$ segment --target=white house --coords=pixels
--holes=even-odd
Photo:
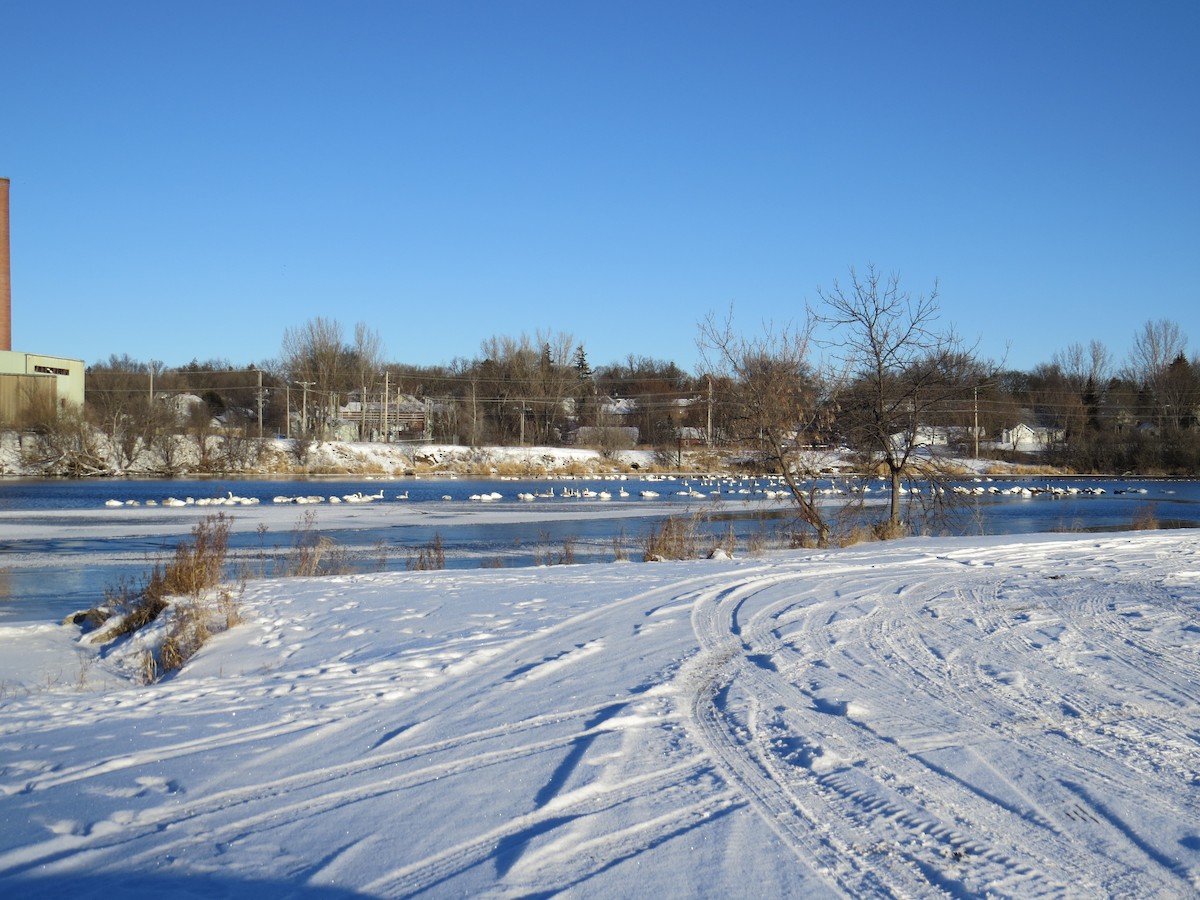
[[[956,443],[960,443],[972,440],[975,435],[976,429],[964,426],[927,426],[918,426],[911,442],[913,447],[948,447]],[[909,445],[910,432],[900,432],[891,436],[891,441],[894,448],[901,449]]]
[[[989,444],[994,449],[1036,453],[1045,451],[1054,444],[1063,440],[1064,432],[1060,429],[1055,429],[1039,426],[1031,426],[1024,423],[1019,423],[1013,427],[1002,429],[1000,439]]]

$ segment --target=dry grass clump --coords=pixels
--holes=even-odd
[[[1130,526],[1131,530],[1159,530],[1161,525],[1157,516],[1156,507],[1155,503],[1148,503],[1138,508],[1132,518]]]
[[[894,523],[887,519],[871,523],[856,525],[841,532],[836,536],[836,542],[839,547],[847,547],[863,543],[896,540],[909,536],[911,532],[907,524],[902,522]]]
[[[703,527],[709,517],[703,512],[697,511],[685,516],[673,516],[663,520],[660,528],[653,528],[642,537],[643,561],[686,560],[700,558],[733,557],[738,550],[739,540],[733,524],[729,524],[723,532],[715,534],[707,532]],[[746,546],[748,553],[759,554],[765,551],[768,537],[760,532],[747,539]],[[614,549],[619,560],[625,558],[619,543],[614,540]]]
[[[191,540],[179,543],[172,559],[155,565],[141,583],[125,581],[105,590],[105,604],[100,608],[87,611],[80,624],[98,626],[108,621],[114,622],[99,639],[109,641],[138,631],[152,622],[170,605],[168,598],[175,596],[197,599],[221,582],[228,545],[232,520],[222,512],[202,520],[192,529]]]
[[[289,455],[272,447],[267,447],[260,458],[259,468],[265,474],[285,475],[297,473],[298,467],[294,464]]]
[[[664,520],[660,528],[653,528],[642,538],[643,561],[660,561],[693,559],[700,556],[699,513],[688,516],[671,516]]]
[[[623,527],[612,537],[612,545],[615,562],[623,562],[628,561],[628,540]]]
[[[147,649],[142,656],[142,678],[147,684],[156,681],[165,674],[179,670],[214,635],[240,624],[239,597],[227,589],[219,589],[212,597],[191,597],[172,604],[170,625],[158,645],[157,653]]]
[[[943,479],[959,479],[972,476],[975,472],[960,464],[947,461],[940,461],[937,467],[936,477]]]
[[[572,565],[576,563],[576,553],[575,546],[578,539],[574,536],[568,535],[563,538],[561,550],[557,551],[547,545],[534,551],[533,556],[534,564],[538,566],[565,565]],[[543,533],[541,537],[544,543],[549,541],[549,534]]]
[[[749,555],[757,557],[763,555],[768,548],[769,544],[768,535],[761,531],[756,531],[747,537],[747,541],[746,550]]]
[[[339,575],[347,574],[352,568],[351,561],[345,549],[332,539],[321,535],[317,525],[317,513],[313,510],[306,510],[299,519],[294,533],[292,549],[285,560],[280,574],[284,576],[309,577]]]
[[[872,533],[875,539],[883,541],[896,540],[909,536],[910,530],[907,524],[903,522],[894,522],[885,519],[875,523],[871,528]]]
[[[446,568],[446,560],[443,541],[440,533],[435,532],[430,543],[422,547],[417,548],[415,553],[411,553],[405,567],[410,571],[419,571],[442,570]]]
[[[106,604],[75,619],[82,625],[98,627],[107,622],[113,623],[97,638],[101,642],[108,642],[142,631],[167,613],[169,619],[156,646],[142,651],[141,670],[143,681],[150,683],[182,667],[212,636],[240,622],[238,595],[221,586],[233,519],[222,513],[206,517],[193,527],[190,539],[180,542],[171,559],[156,564],[140,583],[125,581],[105,591]]]
[[[687,455],[687,467],[702,472],[717,472],[726,470],[728,457],[717,451],[705,449],[692,449]]]
[[[300,470],[305,474],[323,476],[343,476],[358,475],[358,470],[351,466],[335,464],[312,464]]]
[[[546,467],[531,460],[508,459],[495,462],[491,466],[491,473],[500,477],[543,477],[546,473]]]
[[[109,641],[136,632],[155,620],[167,605],[166,599],[150,587],[151,578],[146,578],[141,584],[124,579],[104,589],[104,605],[89,610],[81,616],[76,616],[73,621],[88,630],[99,627],[109,622],[113,623],[100,637],[100,641]]]
[[[204,591],[219,584],[221,580],[231,532],[232,518],[222,512],[205,518],[193,528],[191,540],[182,542],[177,546],[174,558],[164,565],[154,567],[151,577],[152,584],[157,578],[161,580],[161,589],[164,594],[197,597]]]
[[[716,538],[708,555],[712,556],[720,552],[731,557],[735,554],[738,542],[734,528],[731,523],[727,528],[724,534]]]
[[[1071,475],[1076,474],[1074,469],[1067,467],[1059,467],[1039,465],[1013,464],[1011,465],[1000,465],[990,466],[986,469],[984,474],[996,476],[1017,477],[1024,477],[1050,475]]]

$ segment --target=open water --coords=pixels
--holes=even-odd
[[[770,497],[780,486],[765,479],[658,478],[525,480],[321,478],[317,479],[73,480],[27,479],[0,481],[0,622],[53,620],[102,601],[106,587],[141,576],[154,561],[168,557],[180,539],[180,529],[167,527],[176,510],[166,505],[169,499],[238,516],[240,507],[217,503],[232,496],[263,508],[289,510],[295,523],[305,510],[346,510],[358,495],[379,497],[371,505],[390,504],[430,515],[319,529],[345,549],[349,564],[358,571],[404,570],[436,536],[443,542],[449,569],[493,565],[515,567],[562,561],[567,554],[576,562],[614,560],[620,546],[629,559],[640,560],[642,539],[668,516],[703,509],[707,531],[723,534],[732,530],[741,542],[780,540],[792,526],[789,503]],[[1158,527],[1200,527],[1200,481],[1041,477],[962,481],[951,514],[933,526],[940,532],[1011,534],[1043,532],[1117,530],[1153,522]],[[290,548],[294,535],[287,529],[235,533],[230,545],[236,565],[266,573]],[[884,481],[836,479],[819,484],[831,506],[843,499],[838,493],[867,487],[868,503],[883,503],[888,497]],[[138,506],[143,526],[134,533],[109,525],[113,505]],[[523,514],[514,521],[492,521],[505,516],[440,516],[440,510],[502,511],[520,505]],[[906,504],[929,500],[928,487],[903,498]],[[275,499],[318,498],[321,503],[289,505]],[[533,513],[544,509],[555,513],[541,521]],[[642,497],[645,490],[659,495],[651,501]]]

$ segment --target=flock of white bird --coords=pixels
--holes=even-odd
[[[153,499],[149,499],[143,502],[135,499],[127,500],[110,499],[105,502],[106,506],[111,508],[144,506],[151,507],[161,506],[165,507],[250,506],[258,505],[261,501],[256,497],[247,497],[235,496],[230,490],[225,497],[214,497],[198,498],[188,497],[183,499],[168,497],[160,502]]]
[[[650,475],[642,480],[649,482],[676,482],[667,495],[693,499],[747,499],[753,497],[769,500],[780,500],[790,496],[791,490],[777,477],[750,478],[714,477],[689,478]],[[1020,485],[1002,487],[977,483],[973,485],[955,485],[949,489],[954,495],[1005,495],[1026,497],[1045,496],[1056,497],[1105,494],[1106,490],[1100,487],[1058,486],[1032,487]],[[564,486],[556,490],[553,486],[542,490],[517,492],[514,499],[527,503],[543,500],[567,499],[607,501],[630,498],[634,495],[621,484],[614,489]],[[150,500],[143,501],[110,499],[104,504],[109,507],[161,506],[165,507],[252,506],[261,503],[258,497],[237,496],[231,490],[223,497]],[[341,495],[277,495],[272,499],[274,504],[367,503],[385,500],[384,490],[371,494],[357,492]],[[842,486],[834,482],[815,491],[821,496],[889,492],[886,483],[873,489],[867,482],[847,481]],[[489,503],[505,500],[505,494],[494,491],[471,494],[467,499],[472,502]],[[649,500],[663,496],[657,489],[645,488],[636,493],[639,498]],[[918,486],[901,487],[899,492],[918,494],[923,490]],[[408,490],[392,498],[401,501],[409,499]],[[1115,491],[1146,493],[1144,487]],[[926,489],[945,494],[947,488],[937,486]],[[445,493],[440,499],[447,502],[456,499]]]
[[[150,499],[143,502],[135,499],[127,500],[109,499],[104,505],[111,508],[144,506],[151,507],[255,506],[260,504],[260,498],[234,495],[232,491],[228,491],[225,497],[215,497],[199,498],[187,497],[183,499],[168,497],[161,501]],[[384,499],[384,492],[380,491],[374,494],[366,494],[359,492],[338,496],[307,495],[297,496],[277,495],[272,500],[276,504],[355,503],[364,503]],[[403,500],[408,498],[408,491],[401,495],[397,495],[396,499]]]
[[[1033,487],[1017,486],[1002,488],[993,485],[986,487],[979,485],[974,485],[969,488],[963,485],[956,485],[951,489],[953,493],[959,494],[976,495],[990,494],[999,495],[1013,495],[1027,497],[1046,495],[1057,497],[1061,496],[1086,495],[1101,495],[1108,492],[1103,488],[1097,487],[1058,486]],[[1147,493],[1146,489],[1134,489],[1138,493]]]
[[[695,499],[720,499],[724,497],[757,495],[766,499],[782,499],[791,493],[785,488],[781,488],[775,479],[698,478],[695,482],[675,476],[647,476],[642,480],[650,482],[678,482],[678,489],[670,491],[669,495]],[[541,500],[588,500],[607,501],[630,498],[634,496],[624,485],[618,485],[614,489],[566,486],[558,488],[551,486],[542,490],[517,492],[514,499],[529,504]],[[502,493],[494,491],[469,495],[467,499],[473,502],[489,503],[506,499]],[[637,492],[637,498],[649,500],[661,497],[662,492],[645,487]],[[454,498],[450,495],[443,495],[441,499],[449,501]],[[628,476],[622,476],[614,480],[624,481]],[[832,488],[821,492],[834,492]],[[513,478],[502,480],[519,480]]]

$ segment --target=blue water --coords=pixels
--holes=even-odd
[[[497,491],[505,497],[488,507],[519,504],[518,492],[610,491],[613,504],[631,505],[629,517],[595,518],[585,512],[570,520],[491,524],[379,524],[364,528],[321,531],[347,548],[352,566],[358,571],[403,570],[436,533],[444,541],[448,568],[477,568],[483,564],[515,567],[555,561],[570,551],[577,563],[615,559],[614,541],[622,545],[629,559],[641,559],[641,540],[667,515],[699,508],[718,513],[706,527],[715,534],[732,530],[743,544],[755,534],[768,539],[791,528],[789,504],[767,501],[759,491],[776,487],[762,479],[715,483],[699,479],[619,480],[370,479],[366,478],[133,480],[78,481],[37,479],[0,481],[0,512],[26,513],[40,524],[71,524],[71,537],[32,540],[7,525],[0,540],[0,622],[56,619],[101,601],[106,587],[143,575],[152,562],[170,555],[179,540],[178,529],[164,529],[163,537],[113,535],[106,500],[162,503],[167,498],[252,497],[269,506],[276,496],[336,496],[383,493],[382,503],[413,504],[432,513],[446,506],[446,495],[460,508],[472,496]],[[1081,478],[964,480],[966,488],[999,491],[1014,486],[1102,492],[1025,497],[995,493],[958,497],[953,509],[931,527],[937,533],[993,534],[1117,530],[1152,517],[1160,527],[1200,527],[1200,481]],[[274,559],[286,554],[294,537],[289,533],[236,533],[230,543],[239,564],[251,571],[269,572]],[[70,553],[86,553],[96,564],[20,566],[6,564],[18,554],[38,554],[50,559]],[[78,511],[71,520],[55,513],[95,509],[96,537],[79,537]],[[537,500],[548,509],[581,508],[601,500]],[[138,521],[169,523],[175,510],[143,509]],[[677,495],[687,489],[721,493],[722,505]],[[873,503],[886,502],[883,481],[867,481]],[[841,479],[821,483],[822,488],[850,489],[861,484]],[[640,491],[650,489],[661,495],[652,507],[639,498]],[[929,491],[905,497],[905,505],[929,500]],[[287,507],[300,513],[330,507],[322,505]]]

